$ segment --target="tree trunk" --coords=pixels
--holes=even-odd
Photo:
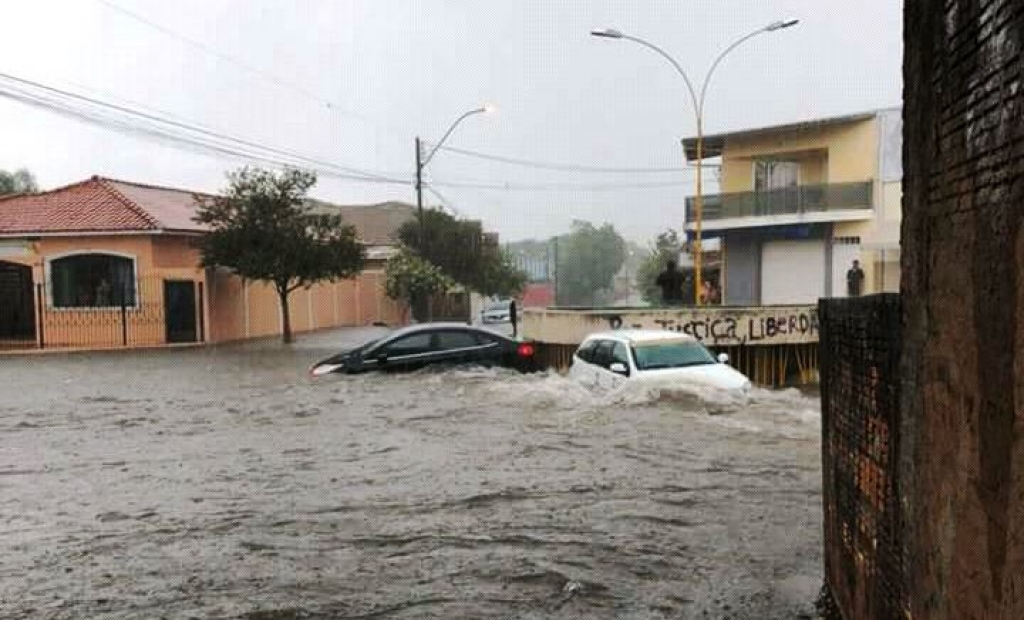
[[[282,315],[282,343],[289,344],[293,342],[290,319],[290,311],[288,301],[289,291],[279,289],[278,292]]]

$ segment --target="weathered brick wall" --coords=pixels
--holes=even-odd
[[[901,322],[899,296],[893,294],[843,299],[821,299],[819,307],[821,322],[821,366],[823,500],[826,585],[836,604],[850,620],[901,620],[907,617],[907,594],[902,544],[903,527],[899,499],[900,480],[896,461],[900,448],[898,367],[900,363]]]
[[[902,366],[901,499],[908,524],[905,538],[911,610],[915,619],[1024,619],[1024,285],[1024,238],[1021,233],[1024,216],[1024,58],[1024,0],[906,0],[905,118],[903,256],[904,341]]]

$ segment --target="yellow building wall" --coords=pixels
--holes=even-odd
[[[758,136],[727,138],[722,152],[722,173],[721,192],[726,193],[754,191],[753,162],[758,159],[776,156],[795,156],[801,160],[801,184],[857,182],[874,179],[878,168],[878,134],[877,119],[867,119],[845,125],[836,125],[777,134],[768,133]]]
[[[166,325],[163,288],[165,280],[190,280],[203,286],[201,325],[207,342],[223,342],[280,335],[281,315],[277,294],[271,286],[258,282],[245,282],[224,270],[205,270],[199,267],[199,254],[188,237],[148,235],[98,236],[46,237],[30,244],[31,251],[25,255],[5,256],[3,260],[31,266],[35,284],[47,281],[47,261],[72,253],[111,253],[133,257],[136,263],[138,305],[125,308],[123,323],[121,309],[93,308],[71,309],[53,308],[49,296],[45,294],[42,315],[43,336],[47,347],[103,348],[124,346],[124,323],[127,327],[129,347],[166,344]],[[289,298],[293,333],[336,327],[367,325],[376,322],[397,325],[407,322],[407,313],[402,305],[387,298],[384,288],[384,275],[379,264],[352,280],[323,283],[294,291]]]

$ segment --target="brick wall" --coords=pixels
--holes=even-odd
[[[841,299],[820,299],[820,379],[822,406],[822,445],[825,578],[828,590],[838,608],[851,620],[902,620],[907,618],[908,604],[902,541],[904,529],[899,500],[900,479],[896,463],[900,449],[898,368],[900,361],[901,320],[899,295],[891,294]]]
[[[901,499],[909,526],[905,538],[911,609],[914,619],[1024,619],[1024,285],[1024,236],[1024,80],[1024,0],[907,0],[905,20],[905,180],[902,285],[905,335],[902,360]]]

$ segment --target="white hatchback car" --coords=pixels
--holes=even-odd
[[[728,365],[728,355],[722,354],[717,358],[696,339],[691,336],[672,331],[650,330],[622,330],[591,335],[580,345],[573,358],[569,376],[587,386],[612,390],[630,382],[656,387],[688,389],[704,393],[715,393],[748,403],[752,385],[747,377]]]

